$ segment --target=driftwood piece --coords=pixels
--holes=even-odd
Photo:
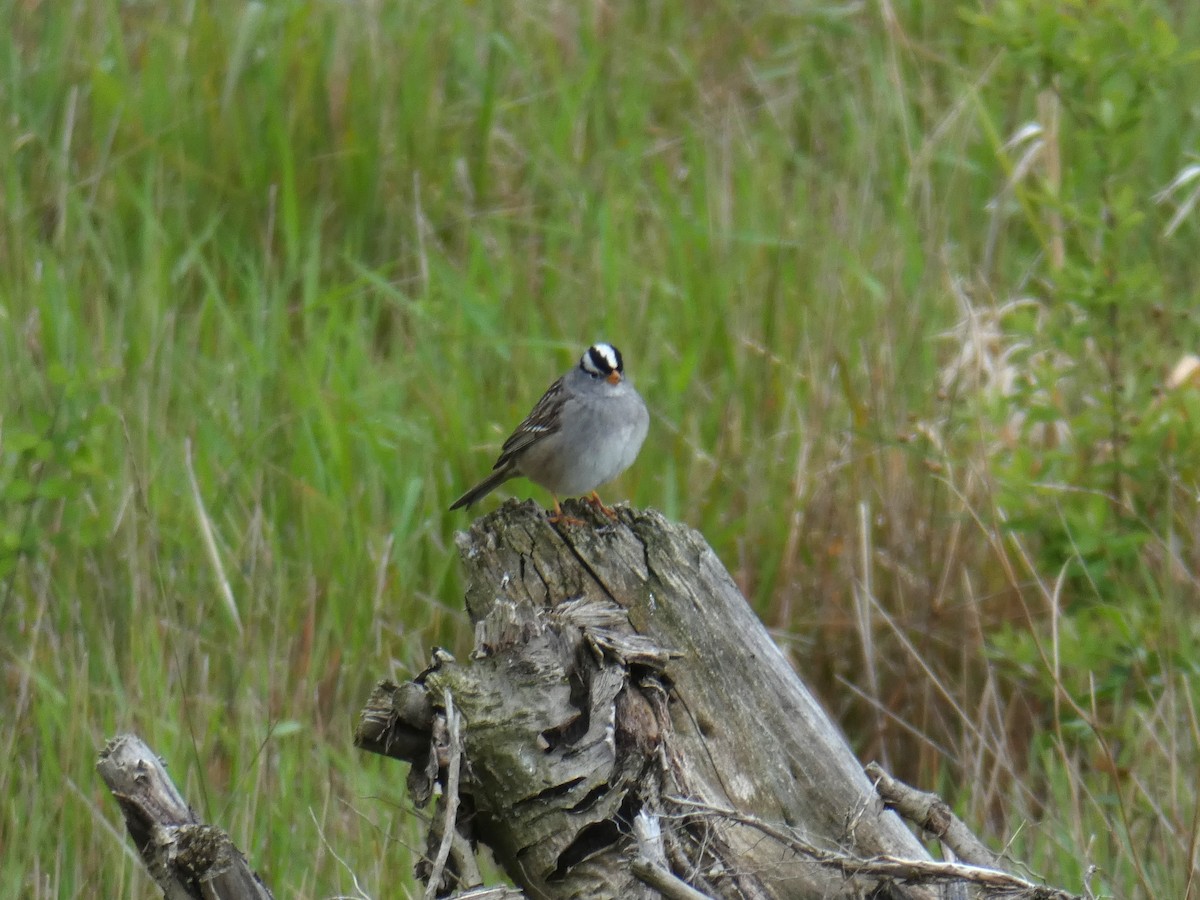
[[[162,762],[139,737],[126,734],[112,739],[100,754],[97,769],[122,810],[128,832],[150,873],[169,900],[271,900],[272,895],[225,832],[202,822],[186,802],[169,777]]]
[[[933,897],[935,891],[882,876],[832,868],[738,820],[703,812],[691,804],[735,810],[801,834],[815,848],[857,859],[881,856],[928,861],[928,854],[894,813],[886,809],[835,725],[805,688],[701,536],[654,513],[622,509],[613,523],[581,503],[566,508],[587,525],[552,527],[535,504],[508,504],[459,535],[459,549],[468,572],[467,609],[476,628],[475,648],[467,664],[443,657],[409,685],[378,688],[355,737],[361,747],[389,749],[412,761],[419,792],[428,777],[446,785],[445,693],[462,716],[464,759],[456,824],[465,842],[482,842],[530,897],[650,898],[662,896],[664,874],[680,887],[676,895],[738,898]],[[662,865],[638,854],[634,823],[641,813],[661,828]],[[424,713],[421,688],[435,716],[427,744],[414,752],[406,751]],[[453,864],[442,871],[424,868],[442,897],[462,883]],[[444,796],[434,822],[446,820]],[[647,872],[661,883],[647,886]]]

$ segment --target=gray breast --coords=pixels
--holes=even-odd
[[[576,394],[568,400],[563,410],[562,428],[527,450],[517,464],[518,469],[531,480],[556,494],[571,496],[586,494],[620,475],[636,458],[648,431],[649,415],[639,395],[627,383],[595,396]]]

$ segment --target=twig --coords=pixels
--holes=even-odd
[[[966,882],[1008,897],[1018,897],[1024,900],[1084,900],[1080,896],[1060,889],[1036,884],[1002,871],[967,864],[902,858],[886,855],[863,859],[820,848],[773,824],[733,809],[723,808],[681,797],[670,797],[671,801],[685,807],[698,810],[751,827],[783,845],[823,866],[835,869],[847,876],[864,876],[905,881],[910,883],[949,884]]]
[[[364,891],[354,871],[349,865],[333,848],[328,841],[323,829],[311,806],[309,810],[310,816],[316,828],[319,839],[326,849],[351,877],[354,887],[357,892],[357,900],[371,900],[370,896]]]
[[[709,896],[692,887],[672,873],[667,867],[663,838],[658,819],[642,810],[635,818],[633,830],[637,841],[638,855],[631,863],[630,870],[637,878],[669,900],[711,900]]]
[[[425,900],[433,900],[436,896],[454,840],[459,802],[459,778],[461,755],[460,717],[454,707],[452,693],[447,689],[443,694],[449,738],[449,757],[447,767],[447,780],[443,797],[444,809],[441,839],[437,855],[433,863],[425,893]]]
[[[698,891],[664,868],[655,865],[640,857],[630,863],[630,870],[634,876],[669,900],[712,900],[709,896]]]

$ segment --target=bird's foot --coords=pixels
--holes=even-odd
[[[597,492],[593,490],[586,500],[594,506],[601,512],[609,518],[615,520],[617,519],[617,514],[614,509],[603,504]]]
[[[554,502],[553,512],[548,516],[547,520],[550,524],[555,525],[581,526],[586,524],[584,521],[575,517],[568,515],[562,511],[558,498],[555,495]]]

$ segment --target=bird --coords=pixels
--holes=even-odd
[[[601,501],[595,489],[614,479],[634,463],[649,429],[649,413],[643,400],[625,375],[621,352],[611,344],[600,342],[592,344],[582,355],[578,364],[553,383],[505,442],[491,474],[456,500],[449,510],[471,506],[500,485],[520,474],[551,492],[554,503],[550,522],[579,522],[563,514],[558,497],[589,495],[587,499],[608,517],[615,518],[616,513]]]

